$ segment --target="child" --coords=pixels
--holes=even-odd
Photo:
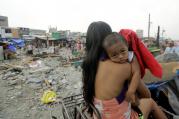
[[[138,105],[138,101],[136,95],[135,95],[137,90],[140,84],[140,86],[144,85],[144,84],[141,79],[141,75],[140,68],[139,64],[135,56],[133,51],[128,51],[128,46],[127,42],[122,36],[117,33],[113,33],[109,35],[104,39],[103,46],[110,60],[116,63],[130,63],[131,65],[131,72],[128,73],[131,73],[131,78],[129,86],[127,91],[125,97],[127,101],[132,103],[134,105]],[[151,93],[147,92],[147,88],[146,90],[143,90],[142,94],[141,92],[141,97],[151,97],[149,96],[145,96],[146,92],[150,94]]]

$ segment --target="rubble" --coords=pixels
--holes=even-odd
[[[176,53],[166,53],[162,54],[156,57],[156,60],[161,63],[171,62],[175,62],[179,61],[179,55]]]
[[[59,118],[57,119],[62,119],[61,109],[61,105],[58,103],[52,103],[53,106],[49,108],[49,104],[42,104],[40,99],[42,96],[44,91],[49,89],[54,91],[57,95],[57,100],[60,100],[65,97],[69,96],[73,94],[79,94],[81,91],[81,72],[75,68],[68,58],[70,57],[73,58],[73,55],[67,49],[63,48],[59,50],[61,54],[53,56],[54,55],[49,55],[44,58],[40,57],[28,57],[20,56],[19,60],[8,61],[0,65],[1,70],[0,71],[0,87],[3,92],[0,96],[0,101],[3,103],[0,103],[0,118],[13,119],[25,119],[23,118],[30,119],[50,119],[50,115]],[[63,63],[69,64],[64,67]]]

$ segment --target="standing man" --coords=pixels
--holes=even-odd
[[[32,44],[29,44],[27,47],[27,51],[28,49],[27,53],[31,55],[33,54],[33,48]]]

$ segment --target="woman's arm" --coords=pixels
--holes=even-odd
[[[147,88],[144,82],[141,78],[141,74],[140,74],[140,67],[139,64],[137,60],[136,57],[134,57],[133,61],[132,61],[132,64],[131,64],[132,65],[132,72],[133,72],[133,76],[132,79],[134,83],[135,83],[136,80],[136,85],[135,85],[134,89],[136,89],[135,91],[137,91],[138,94],[139,94],[139,98],[150,98],[151,97],[151,94],[148,88]],[[131,88],[134,88],[131,86]],[[137,89],[136,89],[136,86],[137,86]],[[137,84],[139,85],[137,86]],[[132,83],[132,81],[131,82]],[[133,85],[131,84],[131,85]],[[130,88],[130,87],[129,88]]]
[[[146,86],[143,80],[140,80],[139,85],[137,89],[137,92],[139,95],[138,94],[139,98],[151,98],[151,94],[150,91]]]
[[[134,56],[132,63],[131,61],[131,65],[132,69],[131,68],[132,72],[131,70],[132,75],[131,73],[132,76],[130,80],[129,87],[126,93],[126,100],[130,102],[135,104],[137,100],[136,99],[136,93],[139,86],[139,84],[141,76],[139,64],[136,58]]]

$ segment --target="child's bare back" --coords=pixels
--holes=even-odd
[[[96,75],[95,86],[95,97],[100,99],[105,100],[111,99],[116,97],[120,94],[122,89],[124,85],[124,82],[130,78],[131,76],[131,65],[128,63],[127,62],[122,64],[112,62],[111,60],[107,60],[105,61],[100,61],[98,68],[98,71]]]

